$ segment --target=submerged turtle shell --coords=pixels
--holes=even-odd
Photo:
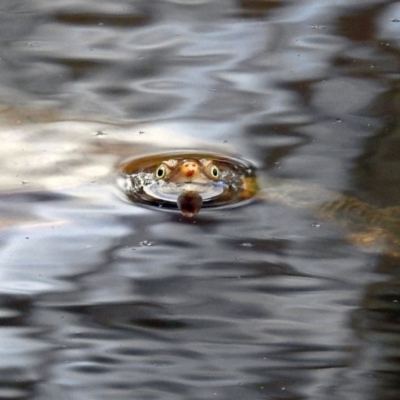
[[[257,191],[255,168],[248,162],[239,158],[212,153],[190,152],[175,152],[159,154],[153,154],[130,159],[120,165],[119,170],[122,181],[122,187],[127,196],[131,201],[148,206],[169,210],[180,210],[185,216],[193,216],[201,209],[212,209],[236,205],[253,197]],[[201,179],[183,179],[173,181],[167,177],[163,178],[158,177],[156,173],[158,167],[164,163],[179,166],[185,161],[193,161],[201,167],[206,163],[210,162],[217,167],[218,173],[215,177],[202,175]]]

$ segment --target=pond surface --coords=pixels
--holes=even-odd
[[[249,0],[118,0],[10,1],[0,4],[0,142],[0,205],[1,209],[0,254],[0,398],[45,400],[134,399],[306,399],[397,400],[400,395],[399,333],[400,329],[400,259],[387,251],[365,251],[348,240],[348,232],[339,225],[321,219],[309,210],[263,199],[236,208],[205,211],[189,221],[177,213],[141,208],[127,201],[116,185],[116,165],[125,159],[154,152],[187,150],[232,154],[255,164],[259,178],[289,178],[351,196],[379,208],[400,206],[400,90],[400,3],[391,1]]]

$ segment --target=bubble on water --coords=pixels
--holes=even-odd
[[[140,246],[144,247],[148,247],[153,245],[153,242],[145,240],[143,241],[142,241],[138,244],[140,244]]]
[[[319,223],[312,223],[311,226],[316,228],[320,228],[321,226],[321,224]]]
[[[245,242],[241,243],[241,246],[244,247],[253,247],[254,245],[253,243],[249,242]]]

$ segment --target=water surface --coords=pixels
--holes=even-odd
[[[112,1],[4,1],[0,7],[0,102],[0,175],[1,239],[0,322],[0,397],[6,399],[87,399],[398,399],[399,259],[385,253],[365,252],[347,241],[344,229],[316,217],[311,211],[260,200],[240,208],[205,212],[190,221],[177,214],[141,208],[130,204],[115,186],[115,165],[127,157],[155,151],[188,148],[199,151],[222,151],[241,156],[257,165],[259,176],[296,179],[357,197],[380,208],[400,205],[399,112],[398,105],[400,6],[390,1],[218,1],[204,0]]]

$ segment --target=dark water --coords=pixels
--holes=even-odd
[[[4,105],[0,115],[1,230],[0,243],[0,399],[292,399],[394,400],[400,397],[400,308],[399,259],[388,254],[368,253],[347,242],[344,230],[316,218],[311,212],[262,201],[237,209],[203,213],[192,222],[177,215],[132,206],[115,190],[114,165],[125,157],[157,149],[227,150],[254,162],[262,175],[296,179],[353,195],[379,207],[400,205],[400,149],[399,115],[400,59],[400,4],[392,1],[248,0],[80,1],[12,0],[0,3],[0,102]]]

